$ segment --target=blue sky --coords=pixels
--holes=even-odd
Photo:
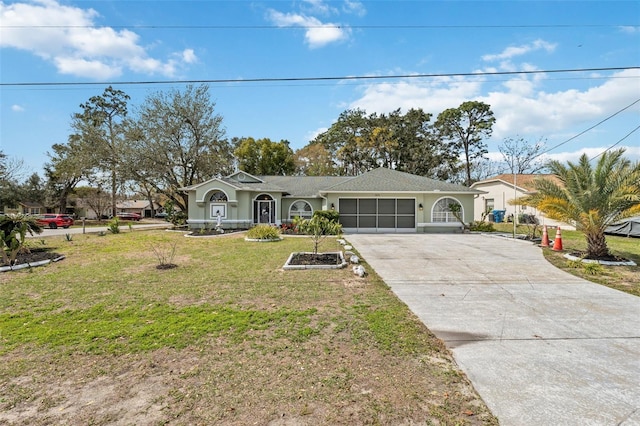
[[[303,147],[318,133],[328,128],[345,109],[361,108],[370,113],[420,107],[434,116],[467,100],[478,100],[490,104],[496,118],[493,137],[488,141],[491,158],[499,159],[497,146],[506,138],[545,139],[547,148],[559,146],[548,153],[549,158],[572,160],[584,151],[592,157],[613,145],[627,147],[629,157],[640,160],[640,112],[640,83],[640,37],[640,2],[636,1],[284,1],[99,1],[25,0],[0,2],[0,149],[12,159],[23,160],[28,172],[41,172],[52,144],[66,142],[70,133],[70,119],[82,103],[105,90],[108,82],[130,95],[132,110],[154,91],[184,88],[184,84],[116,84],[120,82],[205,80],[234,80],[209,85],[228,137],[287,139],[294,150]],[[401,75],[448,75],[435,77],[285,82],[242,82],[248,79],[263,79]],[[627,68],[613,71],[460,76],[471,73],[598,69]],[[74,83],[70,85],[34,85],[30,83]]]

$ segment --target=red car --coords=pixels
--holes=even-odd
[[[62,214],[43,214],[45,215],[40,215],[37,219],[38,224],[43,225],[41,226],[52,228],[50,229],[55,229],[59,227],[68,228],[74,224],[73,218],[68,215]]]
[[[119,219],[124,220],[138,221],[142,219],[141,215],[136,213],[121,212],[116,215]]]

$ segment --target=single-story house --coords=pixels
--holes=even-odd
[[[567,228],[574,228],[571,226],[545,217],[544,213],[533,207],[511,205],[510,202],[515,199],[536,193],[535,184],[535,180],[540,178],[549,179],[559,182],[557,176],[550,174],[516,174],[514,180],[514,174],[502,174],[480,181],[476,182],[471,185],[472,189],[480,190],[484,193],[475,199],[474,206],[474,220],[481,220],[483,213],[491,212],[494,210],[505,210],[504,218],[513,217],[519,218],[521,214],[530,215],[536,218],[541,225],[556,226],[561,226]]]
[[[385,168],[378,168],[355,177],[335,176],[254,176],[241,170],[225,177],[217,177],[202,183],[182,188],[188,195],[188,225],[192,228],[214,228],[220,219],[223,227],[228,229],[246,228],[263,223],[277,225],[291,222],[295,217],[310,218],[315,210],[337,210],[344,232],[451,232],[460,231],[462,227],[449,208],[449,204],[460,204],[465,223],[472,222],[474,215],[474,197],[482,193],[478,190]]]
[[[116,208],[118,212],[129,213],[135,213],[139,215],[144,218],[148,218],[152,217],[152,213],[151,204],[148,200],[126,200],[116,204]],[[154,213],[158,212],[162,208],[158,203],[154,202],[153,205],[153,209]]]

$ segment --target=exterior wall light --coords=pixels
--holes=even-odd
[[[419,209],[419,211],[423,211],[423,205],[420,203],[418,207]]]

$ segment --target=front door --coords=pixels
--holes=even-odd
[[[253,222],[259,224],[271,224],[275,223],[275,201],[270,195],[264,194],[254,199],[254,215]]]

